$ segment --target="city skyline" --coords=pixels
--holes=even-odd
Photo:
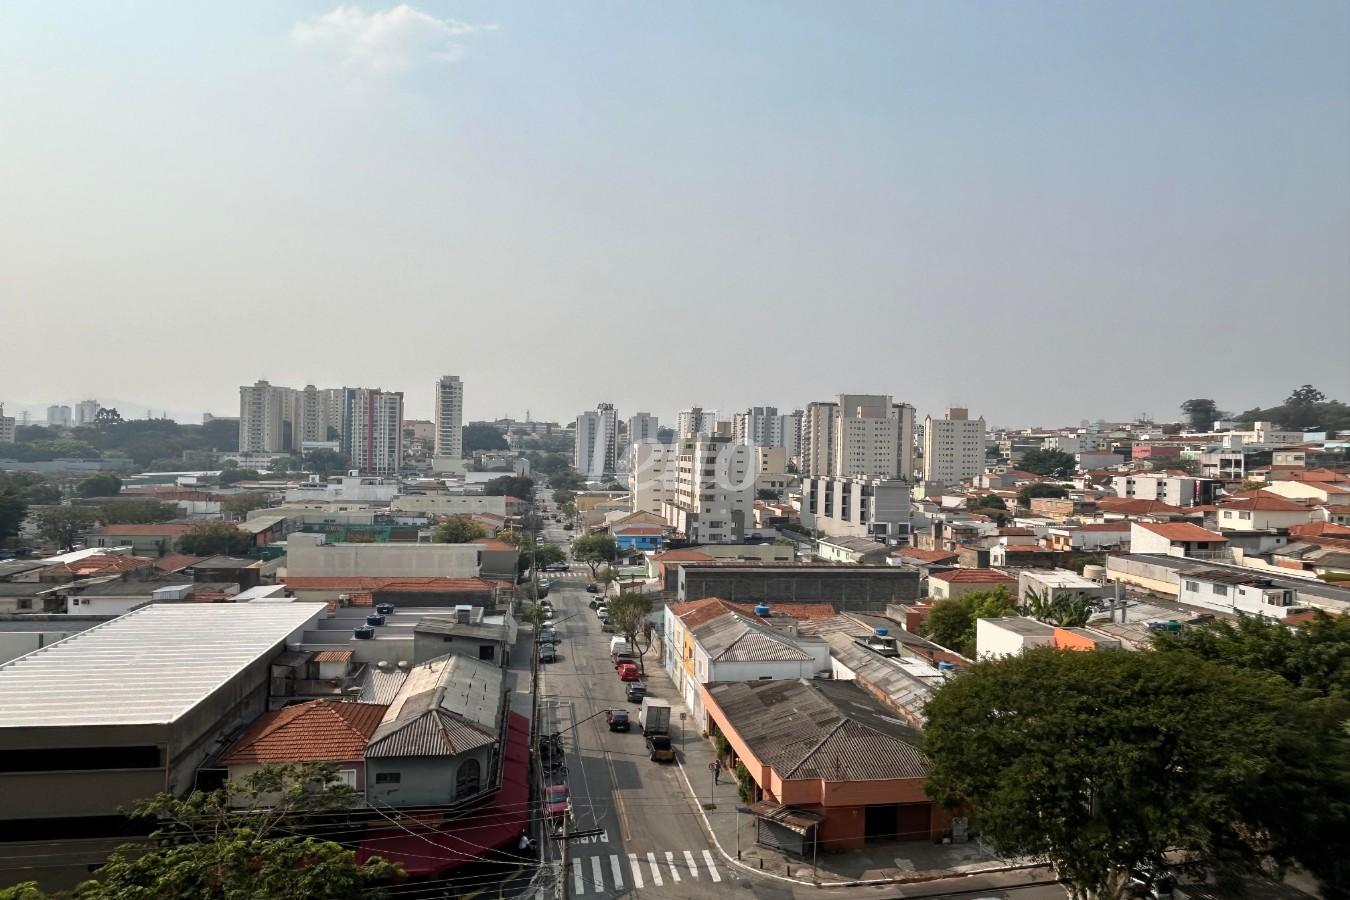
[[[43,4],[11,5],[0,16],[0,110],[20,140],[0,144],[6,296],[33,334],[100,334],[53,368],[46,341],[14,342],[0,364],[0,391],[11,408],[120,395],[195,417],[232,408],[235,377],[219,378],[229,353],[181,372],[176,352],[246,322],[272,339],[352,348],[323,358],[278,355],[264,371],[237,374],[284,384],[392,384],[412,398],[409,415],[431,417],[427,386],[447,368],[479,377],[466,418],[524,412],[564,422],[599,396],[664,417],[686,406],[797,405],[844,390],[890,392],[926,412],[967,405],[1002,423],[1169,414],[1180,396],[1212,396],[1227,408],[1279,402],[1286,392],[1257,367],[1221,365],[1216,310],[1248,334],[1288,333],[1301,351],[1279,380],[1336,392],[1347,376],[1339,342],[1350,323],[1350,102],[1343,78],[1350,14],[1342,3],[1055,7],[1038,4],[860,4],[826,22],[802,5],[771,15],[709,3],[666,8],[497,8],[468,4],[371,7],[339,18],[330,3],[241,5],[209,23],[175,3],[66,13]],[[697,327],[697,358],[718,364],[656,369],[646,332],[672,334]],[[737,396],[759,373],[750,345],[811,353],[811,363],[776,370],[773,391]],[[572,360],[604,345],[603,365],[576,365],[567,379],[546,377],[550,354]],[[539,364],[498,366],[496,344],[508,336]],[[399,341],[374,372],[367,361],[383,336]],[[1100,391],[1100,382],[1129,377],[1130,391]]]

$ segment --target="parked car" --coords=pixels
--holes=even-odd
[[[632,682],[627,685],[627,699],[629,703],[640,704],[647,695],[647,688],[646,684],[640,681]]]
[[[637,666],[630,663],[626,663],[618,667],[617,673],[621,681],[627,682],[631,682],[640,680],[640,674]]]
[[[589,602],[589,607],[593,610],[597,609],[602,601],[597,598],[592,598]]]
[[[607,711],[606,716],[606,721],[611,732],[628,732],[630,729],[630,721],[628,711],[624,709],[612,709]]]
[[[607,604],[602,600],[597,603],[595,609],[597,618],[603,618],[607,617]]]
[[[551,627],[546,625],[540,631],[536,640],[541,644],[555,644],[559,641],[556,631]]]
[[[600,591],[599,587],[596,583],[591,583],[586,586],[586,591],[589,593],[599,593]]]
[[[602,632],[605,633],[614,634],[618,633],[618,626],[606,617],[601,620],[602,624]]]
[[[652,761],[663,762],[671,762],[675,760],[675,752],[670,737],[666,735],[651,735],[646,738],[646,745],[649,753],[649,757]]]
[[[547,787],[545,793],[545,806],[547,816],[550,822],[560,828],[564,820],[570,813],[571,809],[570,798],[570,791],[567,785],[555,784]]]
[[[553,663],[557,661],[557,655],[555,645],[551,644],[545,644],[540,648],[539,657],[540,663]]]

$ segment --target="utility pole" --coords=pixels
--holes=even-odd
[[[570,824],[571,816],[569,811],[564,812],[562,834],[561,869],[560,874],[561,894],[562,900],[571,900],[571,888],[569,880],[570,840]]]

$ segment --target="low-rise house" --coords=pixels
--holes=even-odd
[[[946,550],[931,550],[914,547],[901,547],[891,550],[891,556],[892,564],[906,565],[925,571],[935,568],[946,568],[955,565],[958,559],[958,553]]]
[[[890,546],[865,537],[835,537],[819,539],[816,543],[816,557],[826,561],[853,564],[883,564],[890,554]]]
[[[316,700],[263,713],[222,755],[220,763],[227,768],[229,781],[237,782],[265,765],[298,762],[320,762],[332,764],[339,781],[360,792],[365,790],[365,752],[367,743],[384,716],[387,705],[327,700]]]
[[[1053,568],[1068,564],[1071,556],[1070,552],[1036,545],[1020,544],[996,544],[989,549],[989,566],[999,568]]]
[[[1262,531],[1272,529],[1287,529],[1293,526],[1306,524],[1314,520],[1315,514],[1312,506],[1290,500],[1264,491],[1237,500],[1217,504],[1217,522],[1220,529],[1238,531]]]
[[[992,590],[1003,586],[1011,594],[1016,592],[1018,585],[1018,578],[998,570],[986,568],[956,569],[930,573],[928,577],[929,595],[936,599],[944,599],[958,597],[967,593]]]
[[[1029,648],[1046,647],[1072,651],[1087,651],[1109,649],[1121,649],[1121,640],[1110,635],[1087,627],[1058,627],[1028,617],[1013,616],[976,619],[977,658],[982,660],[1019,655]]]
[[[500,666],[460,656],[447,656],[413,667],[366,745],[366,798],[373,805],[389,807],[443,806],[465,802],[496,787],[496,775],[492,770],[494,752],[502,738],[504,706],[503,675]]]
[[[1019,603],[1026,602],[1030,593],[1034,592],[1045,600],[1050,601],[1059,596],[1081,594],[1093,598],[1104,597],[1107,589],[1095,582],[1066,569],[1027,569],[1018,572],[1018,583],[1017,598]]]
[[[1047,541],[1050,548],[1054,550],[1091,553],[1095,551],[1128,548],[1131,527],[1129,520],[1116,520],[1116,521],[1069,526],[1052,527],[1048,530]]]
[[[1192,523],[1180,522],[1157,523],[1136,521],[1131,524],[1130,541],[1131,552],[1143,554],[1162,554],[1176,556],[1193,556],[1197,553],[1216,553],[1227,549],[1228,541],[1222,534],[1210,531]]]
[[[623,552],[636,550],[647,551],[657,550],[665,544],[666,527],[647,524],[610,525],[609,530],[614,539],[616,548]]]
[[[130,547],[133,554],[154,557],[162,557],[171,552],[177,539],[191,531],[193,525],[184,523],[164,523],[160,524],[133,524],[105,525],[93,530],[86,535],[88,545],[94,547]]]
[[[481,607],[463,605],[455,608],[452,616],[422,617],[413,630],[413,660],[418,663],[449,654],[464,656],[481,661],[505,664],[517,636],[517,627],[514,617],[504,614],[489,614]]]
[[[1181,573],[1178,602],[1230,612],[1236,612],[1271,619],[1282,619],[1291,614],[1305,611],[1309,608],[1298,603],[1298,591],[1260,574],[1221,569],[1191,569]]]
[[[709,724],[730,745],[730,765],[743,764],[753,780],[756,802],[749,806],[764,840],[807,857],[821,846],[833,851],[860,848],[870,841],[939,840],[949,827],[950,818],[923,790],[930,764],[920,748],[921,732],[900,722],[892,711],[855,683],[798,679],[710,684],[703,689]]]
[[[1103,522],[1121,519],[1140,519],[1154,521],[1170,521],[1187,517],[1188,510],[1156,500],[1140,498],[1103,498],[1097,502],[1097,511]]]

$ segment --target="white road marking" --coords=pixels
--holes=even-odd
[[[628,853],[632,871],[635,889],[640,889],[644,887],[644,881],[639,861],[637,857],[636,853]]]
[[[652,872],[654,884],[659,887],[664,884],[657,859],[653,852],[648,852],[647,856]]]
[[[720,882],[722,879],[716,867],[713,856],[708,849],[704,849],[702,852],[713,882]]]
[[[683,853],[689,870],[692,877],[697,880],[699,877],[698,869],[693,855],[690,851],[686,850]]]
[[[573,858],[572,863],[574,886],[574,893],[578,895],[584,893],[583,877],[582,872],[581,860]]]
[[[624,889],[624,884],[619,857],[615,854],[610,854],[611,868],[615,889],[620,891]]]
[[[591,858],[592,868],[592,873],[595,887],[599,891],[603,891],[604,887],[603,874],[600,857],[596,856]]]
[[[669,866],[672,877],[675,883],[678,883],[682,880],[675,862],[673,852],[669,851],[665,851],[665,855]]]

